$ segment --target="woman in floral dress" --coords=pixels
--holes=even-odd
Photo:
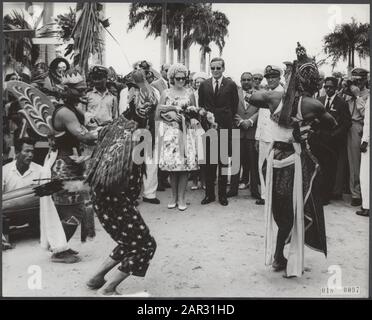
[[[164,171],[169,171],[172,191],[172,199],[168,206],[171,209],[178,206],[179,210],[183,211],[187,209],[185,198],[188,178],[188,173],[199,169],[197,153],[197,131],[201,128],[199,122],[195,119],[187,119],[184,112],[186,108],[191,108],[196,105],[193,93],[185,88],[188,72],[185,66],[181,64],[176,64],[171,66],[168,72],[168,78],[173,86],[169,89],[163,91],[157,110],[157,120],[160,120],[159,133],[159,143],[160,149],[159,168]]]

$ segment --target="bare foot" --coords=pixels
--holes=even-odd
[[[115,297],[143,297],[147,298],[145,297],[149,297],[151,296],[148,292],[144,291],[128,294],[122,294],[116,291],[115,293]]]
[[[87,286],[91,289],[95,290],[101,288],[106,282],[107,281],[103,278],[105,277],[93,277],[87,282]]]
[[[101,289],[97,291],[97,294],[100,296],[114,296],[116,295],[116,291],[114,290],[110,290],[102,289],[101,287]]]

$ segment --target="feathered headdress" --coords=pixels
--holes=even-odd
[[[291,126],[291,116],[294,108],[297,108],[298,98],[306,91],[310,93],[316,90],[317,83],[319,78],[319,72],[315,61],[307,56],[306,50],[298,41],[296,50],[297,60],[294,60],[292,70],[288,76],[285,88],[285,94],[283,98],[283,106],[280,114],[278,124],[285,126]]]

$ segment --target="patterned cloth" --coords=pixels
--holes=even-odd
[[[53,180],[57,178],[62,179],[68,179],[80,177],[80,182],[82,185],[82,181],[85,167],[84,168],[84,164],[76,164],[67,154],[62,151],[60,151],[54,164],[51,169],[51,176]],[[83,192],[79,190],[71,191],[64,189],[54,194],[53,195],[53,199],[56,205],[71,205],[76,204],[83,203],[87,196],[87,192]]]
[[[142,176],[141,171],[141,167],[134,165],[132,173],[129,178],[128,188],[121,192],[107,194],[101,192],[98,188],[94,190],[92,199],[97,216],[104,228],[118,244],[112,252],[110,256],[113,260],[120,261],[119,271],[144,278],[150,262],[156,250],[156,241],[151,235],[148,228],[140,214],[134,203],[138,197],[141,190],[141,182]]]
[[[195,119],[195,125],[186,122],[181,128],[180,124],[174,121],[170,122],[163,121],[161,124],[162,128],[160,130],[160,142],[159,140],[160,149],[159,168],[164,171],[191,171],[199,169],[198,160],[198,150],[197,146],[198,138],[198,131],[197,127],[199,123]],[[170,105],[176,105],[180,107],[184,105],[190,104],[190,100],[188,96],[180,96],[172,97],[168,89],[165,104]]]

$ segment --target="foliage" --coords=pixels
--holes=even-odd
[[[334,31],[331,33],[326,35],[323,40],[324,44],[323,47],[324,51],[332,60],[333,69],[339,60],[348,61],[348,68],[354,68],[354,56],[356,52],[360,58],[364,58],[370,55],[369,48],[369,33],[370,23],[358,23],[353,17],[351,23],[345,23],[336,26]]]
[[[9,55],[17,61],[27,66],[33,65],[36,61],[39,55],[39,47],[32,44],[33,33],[31,32],[33,29],[25,19],[23,11],[19,12],[14,10],[10,15],[5,15],[3,19],[3,26],[4,30],[29,30],[29,33],[22,33],[18,36],[15,34],[11,36],[5,36],[4,50],[6,50],[5,54]]]
[[[103,29],[109,27],[109,20],[102,17],[102,13],[103,5],[98,3],[83,2],[85,3],[78,3],[77,8],[76,22],[70,34],[69,32],[69,28],[71,24],[68,20],[72,21],[73,17],[70,11],[69,16],[65,17],[64,24],[65,28],[64,35],[67,37],[71,37],[74,41],[73,45],[67,47],[66,53],[73,52],[74,58],[74,65],[78,66],[87,73],[88,69],[88,60],[90,55],[98,54],[98,58],[101,59],[103,50],[103,40],[101,37]]]
[[[183,47],[188,48],[194,43],[200,45],[202,54],[204,55],[211,51],[210,45],[212,42],[217,45],[221,54],[225,44],[225,38],[228,34],[228,29],[229,21],[224,13],[217,11],[212,11],[212,5],[207,3],[167,3],[167,16],[166,20],[168,32],[168,40],[173,39],[175,48],[180,49],[180,33],[181,15],[184,19],[184,40]],[[158,37],[161,35],[162,14],[162,4],[158,3],[133,3],[130,9],[128,31],[132,29],[139,23],[144,22],[144,27],[147,31],[147,37],[151,36]]]

